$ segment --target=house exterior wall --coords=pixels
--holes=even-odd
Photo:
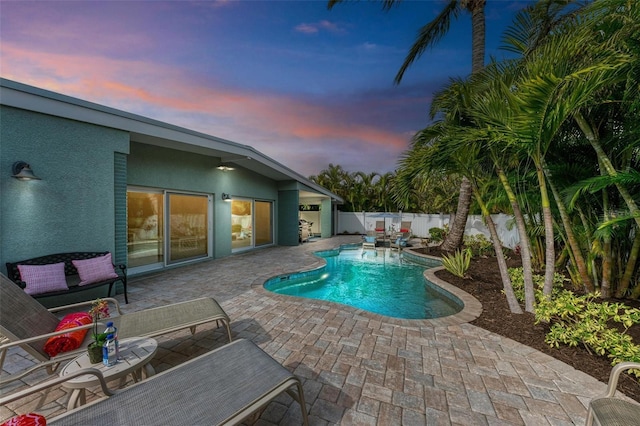
[[[220,171],[216,167],[220,159],[176,150],[132,142],[127,167],[128,184],[134,186],[203,193],[213,195],[214,207],[213,227],[214,235],[214,257],[218,258],[231,254],[231,204],[221,199],[221,193],[227,193],[234,197],[243,197],[274,202],[274,219],[278,209],[278,192],[277,183],[241,167],[237,167],[231,171]],[[274,220],[274,243],[278,244],[277,233],[277,221]]]
[[[210,194],[213,200],[213,257],[217,258],[232,254],[231,219],[231,204],[220,199],[223,192],[233,197],[273,202],[273,244],[298,245],[298,205],[302,188],[296,179],[276,181],[242,166],[239,160],[234,171],[217,170],[221,158],[180,150],[180,142],[175,142],[176,150],[135,141],[136,134],[112,124],[112,116],[122,118],[112,111],[98,112],[92,104],[78,114],[77,120],[56,115],[75,114],[84,107],[61,102],[56,112],[42,113],[30,109],[34,106],[39,108],[50,99],[35,97],[17,107],[0,104],[0,262],[5,273],[4,263],[60,252],[89,251],[112,251],[115,263],[127,263],[127,187],[136,187]],[[11,166],[17,161],[26,161],[42,180],[21,181],[11,177]],[[322,235],[330,236],[330,220],[323,219]],[[331,201],[323,202],[323,215],[331,212]],[[99,124],[90,124],[84,120],[99,120]]]
[[[129,134],[115,129],[64,119],[1,105],[0,110],[0,177],[0,261],[4,267],[4,263],[60,252],[75,251],[113,251],[117,257],[114,234],[115,220],[114,157],[120,153],[128,154],[129,144]],[[10,177],[11,165],[17,161],[24,161],[30,164],[35,174],[43,180],[37,181],[21,181]]]
[[[280,208],[277,217],[277,222],[281,225],[278,231],[278,238],[281,245],[298,245],[299,237],[299,197],[299,192],[296,190],[281,190],[279,194],[280,204]]]

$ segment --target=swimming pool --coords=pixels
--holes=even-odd
[[[423,275],[425,267],[404,260],[402,254],[388,249],[375,251],[357,249],[353,250],[334,250],[314,253],[327,261],[326,266],[317,270],[272,278],[264,284],[265,289],[280,294],[330,301],[347,305],[390,317],[406,319],[431,319],[455,314],[462,310],[464,305],[461,300],[427,281]]]

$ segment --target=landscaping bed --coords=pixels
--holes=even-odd
[[[548,326],[544,324],[536,325],[533,314],[525,313],[519,315],[510,313],[506,300],[502,292],[502,285],[497,263],[494,257],[474,258],[467,273],[472,279],[463,279],[455,276],[444,270],[436,273],[438,277],[456,286],[477,298],[483,306],[483,313],[472,324],[532,347],[557,359],[606,383],[612,367],[610,362],[607,358],[591,354],[583,347],[560,346],[559,348],[552,348],[545,341],[545,336],[548,330]],[[628,376],[623,374],[619,383],[618,389],[636,401],[640,401],[640,383]],[[636,324],[629,329],[628,334],[632,336],[636,344],[640,343],[640,324]],[[417,250],[425,254],[436,256],[442,256],[440,251],[436,246]],[[640,302],[626,300],[611,300],[615,302],[622,302],[629,306],[640,308]],[[508,259],[509,268],[520,266],[519,259]]]

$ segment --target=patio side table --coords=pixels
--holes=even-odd
[[[156,353],[158,346],[157,341],[151,338],[130,338],[119,341],[119,361],[114,365],[108,367],[101,363],[92,364],[87,353],[82,354],[69,362],[60,372],[60,376],[63,377],[84,368],[96,368],[101,371],[107,382],[120,379],[122,386],[130,373],[135,383],[141,380],[143,376],[148,377],[153,376],[155,372],[150,362]],[[95,375],[83,375],[67,381],[61,386],[72,390],[67,407],[70,410],[86,403],[86,396],[85,389],[100,385]]]

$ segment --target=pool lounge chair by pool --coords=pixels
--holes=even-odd
[[[11,348],[19,346],[33,357],[36,365],[7,377],[3,377],[0,383],[4,384],[21,378],[38,368],[46,367],[51,374],[56,370],[60,362],[68,360],[83,352],[92,339],[89,331],[79,348],[51,357],[44,349],[45,343],[49,337],[63,334],[80,329],[92,328],[92,324],[72,329],[54,331],[61,320],[52,312],[71,310],[87,312],[92,301],[54,308],[48,310],[5,276],[0,273],[0,370],[3,367],[7,352]],[[118,315],[110,318],[118,329],[119,338],[136,337],[153,337],[188,328],[194,334],[197,326],[211,322],[222,322],[226,329],[231,342],[230,318],[215,300],[209,297],[205,297],[129,313],[122,313],[117,300],[110,298],[103,299],[113,304]]]
[[[60,416],[46,421],[48,425],[96,425],[100,424],[117,425],[236,425],[286,391],[301,407],[301,423],[308,425],[308,420],[302,385],[299,379],[252,342],[240,338],[233,342],[121,390],[110,391],[102,379],[103,392],[109,396],[70,411]],[[2,406],[58,384],[72,376],[68,376],[49,381],[0,399]],[[93,374],[102,377],[97,369],[80,370],[79,374]]]

